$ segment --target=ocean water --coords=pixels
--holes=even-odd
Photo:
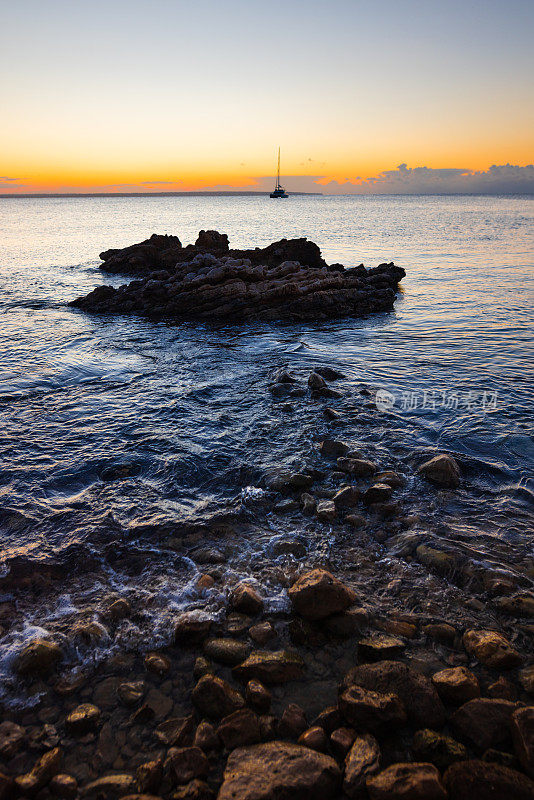
[[[74,619],[95,617],[106,597],[125,595],[144,608],[104,649],[162,642],[168,638],[172,613],[195,604],[221,608],[227,584],[242,576],[261,583],[273,609],[285,608],[287,580],[300,563],[330,562],[343,571],[355,539],[341,526],[324,526],[293,512],[275,513],[265,491],[265,476],[276,467],[323,469],[316,443],[329,432],[348,441],[382,466],[403,472],[408,484],[399,496],[416,532],[457,554],[474,568],[497,569],[532,580],[533,439],[534,197],[296,197],[278,203],[262,197],[14,198],[0,200],[0,556],[3,581],[12,573],[47,575],[44,585],[20,593],[14,611],[12,588],[3,591],[7,632],[0,641],[0,668],[6,672],[21,643],[42,630],[67,637]],[[370,266],[392,260],[407,270],[393,311],[364,319],[300,325],[255,324],[237,325],[166,324],[130,317],[92,316],[69,307],[67,303],[102,283],[122,284],[127,278],[102,274],[98,252],[143,240],[153,232],[177,234],[184,244],[194,241],[201,227],[228,233],[232,247],[262,246],[282,237],[306,236],[319,244],[327,261]],[[306,397],[288,404],[272,398],[267,386],[274,370],[287,364],[304,383],[313,366],[330,365],[342,371],[341,399],[328,402],[342,414],[335,429],[325,421],[321,404]],[[464,482],[457,492],[438,492],[413,476],[417,465],[436,451],[453,453],[461,464]],[[373,552],[377,567],[373,592],[396,575],[384,530],[395,523],[369,519],[367,551]],[[198,551],[209,544],[221,554],[220,578],[212,592],[199,593],[194,584],[211,557]],[[131,475],[123,480],[102,481],[105,468],[128,463]],[[283,550],[288,537],[299,545],[290,556]],[[73,646],[72,663],[85,657]]]

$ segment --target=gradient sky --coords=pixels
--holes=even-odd
[[[60,0],[2,0],[0,43],[2,122],[0,133],[0,192],[87,190],[168,190],[264,186],[259,177],[272,175],[278,143],[282,146],[284,175],[302,176],[301,186],[334,186],[348,180],[355,184],[406,163],[411,167],[486,171],[492,164],[525,166],[534,162],[534,114],[533,77],[534,4],[529,0],[284,0],[190,0],[64,2]]]

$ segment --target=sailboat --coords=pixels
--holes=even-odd
[[[278,162],[277,179],[275,189],[270,194],[270,198],[287,198],[288,196],[285,190],[280,184],[280,148],[279,146],[278,155]]]

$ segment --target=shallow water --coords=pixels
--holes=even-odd
[[[255,576],[268,588],[272,608],[284,607],[288,570],[297,565],[292,557],[273,556],[277,540],[291,535],[303,543],[307,561],[330,559],[340,570],[347,566],[347,534],[293,514],[273,514],[264,506],[263,479],[267,470],[279,466],[324,468],[314,445],[329,429],[321,411],[324,403],[297,398],[289,411],[267,391],[271,373],[286,364],[304,381],[313,365],[333,365],[347,376],[338,383],[344,398],[330,402],[344,417],[336,433],[384,467],[407,474],[406,509],[420,516],[417,528],[478,563],[526,573],[532,565],[533,442],[532,377],[533,361],[534,199],[526,197],[292,197],[282,204],[255,197],[0,199],[0,365],[0,518],[4,575],[12,558],[58,565],[62,590],[19,601],[19,616],[0,646],[4,667],[36,626],[64,633],[76,615],[92,616],[106,593],[142,597],[145,610],[137,624],[124,627],[118,647],[132,641],[165,641],[174,610],[197,602],[218,607],[225,588],[200,597],[193,584],[203,567],[191,556],[200,544],[215,544],[225,554],[224,576]],[[121,284],[127,279],[100,272],[98,252],[142,240],[154,232],[178,234],[184,244],[194,240],[201,227],[227,232],[233,247],[264,245],[278,238],[305,235],[319,244],[327,261],[372,266],[391,259],[407,270],[394,311],[367,319],[300,325],[248,324],[244,326],[171,325],[132,318],[90,316],[66,305],[99,283]],[[412,479],[414,468],[435,449],[456,454],[465,478],[460,491],[440,493]],[[380,411],[359,391],[364,387],[391,392],[394,406]],[[130,463],[135,474],[125,480],[101,481],[102,470],[118,463]],[[216,531],[214,521],[229,513],[236,521],[232,530]],[[391,579],[386,556],[377,587]],[[380,540],[373,552],[381,559]]]

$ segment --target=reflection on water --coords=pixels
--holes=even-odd
[[[466,480],[460,492],[442,495],[411,481],[406,490],[411,509],[420,515],[420,526],[479,561],[525,571],[530,553],[533,454],[531,397],[534,203],[530,198],[292,198],[284,204],[271,204],[260,198],[16,199],[0,200],[1,353],[0,514],[4,559],[18,556],[62,563],[92,578],[71,591],[66,609],[93,602],[105,590],[122,591],[126,585],[146,594],[146,608],[162,608],[182,607],[191,600],[197,565],[170,545],[188,523],[209,521],[222,511],[240,511],[248,526],[225,539],[227,570],[261,576],[270,586],[273,602],[283,602],[284,591],[273,570],[272,543],[283,534],[304,535],[307,552],[343,561],[343,536],[299,519],[264,514],[259,486],[267,469],[281,465],[321,467],[314,444],[329,429],[318,404],[305,397],[287,410],[266,391],[271,372],[287,363],[304,379],[312,366],[329,364],[344,372],[343,398],[333,403],[343,418],[339,433],[382,466],[409,474],[434,447],[458,455]],[[327,260],[352,265],[393,260],[408,271],[394,311],[365,320],[345,320],[314,325],[176,326],[131,318],[92,318],[65,305],[102,281],[118,285],[126,279],[101,275],[98,252],[144,239],[153,232],[178,234],[184,243],[194,240],[200,227],[227,231],[233,246],[264,245],[278,238],[306,235],[320,245]],[[483,410],[479,404],[443,408],[439,402],[403,408],[403,396],[435,391],[435,395],[497,393],[496,407]],[[377,412],[359,392],[363,385],[390,391],[397,400],[389,412]],[[103,471],[120,463],[132,470],[129,478],[102,482]],[[28,612],[28,624],[40,622],[42,609]],[[49,608],[56,621],[69,617]]]

